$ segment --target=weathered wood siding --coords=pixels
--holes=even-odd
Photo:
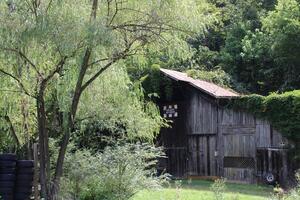
[[[257,119],[256,122],[256,143],[257,147],[262,148],[271,147],[271,129],[270,124],[266,121],[265,120]]]
[[[189,114],[187,122],[188,126],[188,130],[189,134],[217,134],[218,130],[217,129],[218,111],[216,106],[207,98],[206,98],[198,92],[193,91],[190,102],[189,109]]]
[[[287,144],[288,142],[288,140],[282,136],[282,134],[276,130],[277,129],[272,128],[272,147],[279,148],[283,147],[282,146]]]
[[[218,149],[219,155],[219,165],[220,169],[219,174],[224,177],[231,181],[235,181],[251,183],[255,179],[253,171],[255,170],[254,165],[250,167],[244,166],[242,169],[239,162],[243,162],[242,158],[249,158],[255,160],[256,150],[255,137],[256,129],[255,122],[255,118],[251,115],[243,112],[221,108],[218,113],[219,119],[219,131],[218,135],[219,141]],[[229,166],[224,165],[224,158],[228,158],[232,158],[231,159],[236,162]]]
[[[228,125],[239,127],[244,127],[255,126],[255,118],[251,115],[247,113],[239,111],[234,111],[236,110],[222,108],[219,112],[219,125],[221,125],[230,126]]]
[[[215,176],[217,175],[216,160],[215,156],[216,144],[216,137],[214,136],[205,136],[193,135],[189,135],[188,146],[189,157],[188,158],[188,175],[193,176]]]
[[[280,134],[276,129],[274,129],[268,121],[260,119],[256,119],[256,142],[257,148],[282,148],[283,145],[287,143],[287,141],[284,137],[283,139],[281,132]]]
[[[163,113],[163,107],[167,105],[178,105],[178,117],[168,118],[168,120],[172,120],[169,128],[162,128],[159,140],[159,144],[165,148],[165,153],[168,158],[162,167],[164,167],[167,172],[176,177],[185,177],[187,170],[187,156],[188,158],[187,149],[187,139],[185,127],[186,111],[186,103],[183,101],[174,101],[169,102],[165,102],[161,103],[160,107],[161,109],[161,113]]]
[[[224,147],[225,145],[224,152],[224,156],[229,157],[254,157],[255,155],[256,148],[255,145],[255,140],[254,135],[242,135],[231,134],[227,135],[224,135]]]
[[[215,105],[214,101],[210,98],[200,93],[196,90],[190,90],[190,96],[189,94],[190,104],[187,106],[188,110],[188,115],[186,121],[186,128],[188,136],[188,150],[189,154],[188,161],[188,175],[193,176],[217,176],[217,160],[215,154],[217,144],[218,122],[217,124],[218,116],[218,109]]]

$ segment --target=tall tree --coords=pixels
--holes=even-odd
[[[173,0],[169,1],[111,0],[32,0],[26,1],[19,0],[15,1],[0,2],[0,35],[1,39],[0,46],[1,73],[12,80],[21,89],[23,93],[36,101],[36,108],[40,158],[40,169],[41,197],[45,199],[53,199],[59,188],[59,182],[63,172],[63,164],[67,146],[71,135],[75,128],[75,124],[78,108],[82,94],[102,73],[119,61],[135,54],[146,46],[163,41],[165,34],[179,32],[190,32],[194,29],[204,28],[203,23],[198,23],[204,20],[201,10],[201,2],[190,0],[181,1]],[[59,97],[59,109],[63,116],[62,131],[62,138],[54,175],[52,178],[50,171],[49,142],[49,135],[47,127],[46,99],[50,92],[58,88],[62,91]],[[18,69],[28,69],[25,75],[17,76]]]

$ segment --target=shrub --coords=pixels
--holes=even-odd
[[[274,192],[276,193],[272,195],[269,199],[270,200],[299,200],[300,198],[300,172],[299,170],[297,174],[296,172],[297,182],[298,183],[297,186],[293,189],[291,190],[286,193],[282,192],[279,188],[279,193],[277,188],[277,191]]]
[[[225,196],[226,186],[226,180],[223,178],[215,180],[215,182],[213,183],[211,187],[211,191],[213,192],[214,196],[214,200],[225,200]]]
[[[124,200],[128,199],[141,190],[146,189],[159,188],[163,182],[167,179],[167,175],[157,176],[155,167],[156,167],[158,157],[163,156],[161,149],[156,148],[148,144],[119,144],[114,146],[105,148],[104,152],[93,155],[86,150],[80,150],[68,156],[66,160],[66,174],[63,180],[64,182],[61,195],[63,198],[89,200],[94,200],[98,199],[105,200]]]

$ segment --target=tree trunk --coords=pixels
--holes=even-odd
[[[41,86],[38,93],[37,102],[37,119],[38,125],[39,141],[40,165],[40,174],[41,194],[41,198],[43,198],[46,200],[48,199],[47,182],[48,184],[47,167],[47,163],[49,155],[46,149],[48,149],[48,145],[46,137],[49,134],[45,133],[47,132],[46,127],[46,114],[45,110],[44,91],[45,89]]]
[[[75,126],[75,122],[74,122],[76,115],[80,98],[83,91],[83,88],[82,88],[84,77],[88,68],[89,64],[90,56],[91,58],[92,49],[88,47],[85,52],[82,63],[80,67],[80,70],[75,89],[70,110],[70,112],[64,118],[65,121],[66,119],[66,124],[63,125],[64,134],[61,145],[56,165],[55,176],[53,181],[53,185],[51,188],[51,199],[57,199],[57,195],[59,191],[60,178],[62,177],[63,173],[63,168],[64,160],[71,133],[74,131]],[[90,22],[94,20],[96,18],[98,6],[98,0],[93,0]]]
[[[9,128],[13,138],[14,138],[14,139],[16,143],[17,148],[14,148],[15,152],[19,146],[20,148],[20,143],[17,135],[15,131],[15,129],[11,120],[9,116],[7,115],[5,116],[4,117],[4,118],[7,122],[9,124]]]
[[[75,91],[73,97],[70,112],[66,114],[63,118],[64,123],[63,124],[64,135],[61,143],[60,148],[59,154],[57,160],[55,172],[55,176],[53,181],[53,185],[51,187],[51,199],[57,199],[57,195],[59,191],[59,185],[61,176],[62,178],[63,172],[63,165],[66,152],[70,137],[71,133],[74,131],[75,127],[74,128],[75,125],[74,121],[76,114],[80,98],[82,93],[82,89],[81,89],[86,71],[88,67],[88,63],[91,55],[91,49],[87,48],[81,66],[81,70],[80,70],[76,85]]]

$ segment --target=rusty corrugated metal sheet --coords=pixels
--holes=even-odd
[[[181,81],[189,83],[189,84],[198,89],[216,98],[232,98],[239,97],[240,95],[232,90],[226,89],[217,85],[216,84],[201,80],[197,79],[194,79],[190,77],[185,73],[180,72],[172,70],[165,69],[161,69],[159,70],[167,76],[177,81]]]

